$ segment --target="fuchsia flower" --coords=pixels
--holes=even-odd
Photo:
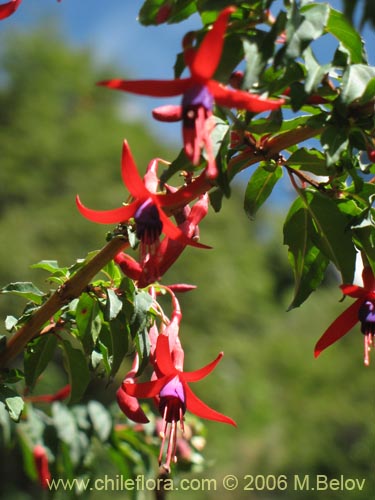
[[[159,280],[177,259],[185,248],[187,243],[167,237],[161,242],[157,252],[150,255],[145,259],[141,259],[139,262],[129,255],[121,251],[114,259],[124,273],[130,278],[137,281],[138,287],[142,288]],[[208,209],[208,196],[206,192],[191,208],[187,204],[179,214],[178,212],[175,216],[179,223],[178,226],[187,238],[186,242],[191,239],[197,240],[198,236],[198,224],[207,213]]]
[[[124,141],[122,159],[122,177],[125,185],[134,199],[131,203],[116,209],[104,211],[97,211],[85,207],[77,196],[76,200],[78,208],[82,215],[91,221],[104,224],[125,223],[134,218],[137,236],[141,243],[141,252],[154,252],[159,244],[159,238],[162,232],[168,237],[185,245],[190,245],[202,248],[210,248],[189,238],[177,227],[173,224],[163,210],[165,206],[189,202],[185,198],[185,192],[180,196],[179,191],[169,194],[157,193],[158,180],[156,174],[158,159],[151,161],[144,179],[140,177],[126,140]]]
[[[330,325],[316,344],[314,353],[315,357],[319,356],[322,351],[338,340],[351,330],[359,320],[361,323],[361,331],[364,335],[364,362],[367,367],[369,364],[369,352],[374,343],[375,327],[375,278],[370,267],[364,267],[363,274],[363,287],[355,285],[343,285],[340,287],[345,295],[358,299],[350,306]]]
[[[111,88],[148,96],[159,97],[166,97],[183,95],[181,106],[164,106],[155,110],[153,114],[156,119],[163,121],[183,120],[183,137],[185,153],[195,166],[199,164],[201,148],[205,148],[208,159],[208,164],[206,173],[209,178],[216,178],[217,172],[210,137],[210,133],[213,127],[212,112],[214,103],[230,108],[245,109],[253,113],[257,113],[278,108],[284,103],[284,99],[272,100],[244,91],[230,89],[212,78],[218,66],[223,49],[224,37],[229,16],[235,11],[235,7],[227,7],[219,15],[212,28],[205,36],[198,49],[189,47],[184,50],[185,61],[191,73],[190,77],[171,80],[141,80],[131,81],[116,79],[101,82],[98,84]]]
[[[196,382],[207,376],[216,366],[224,354],[220,353],[216,359],[201,369],[191,372],[182,372],[182,362],[183,352],[177,337],[171,339],[163,334],[159,334],[156,345],[154,366],[157,378],[149,382],[141,383],[123,383],[122,388],[128,395],[137,398],[159,398],[159,410],[163,418],[163,431],[161,432],[162,442],[159,460],[161,462],[165,441],[169,430],[169,439],[164,467],[169,471],[171,461],[175,459],[177,435],[177,425],[179,421],[183,432],[183,420],[186,409],[202,418],[208,419],[237,426],[235,422],[230,418],[209,407],[195,395],[188,385],[191,382]],[[174,356],[172,357],[170,346],[171,340],[174,344]]]
[[[21,4],[22,0],[12,0],[8,2],[0,5],[0,20],[7,18],[15,12]]]

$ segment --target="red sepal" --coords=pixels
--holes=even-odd
[[[314,352],[314,356],[318,357],[322,351],[331,345],[342,337],[350,331],[355,325],[358,321],[358,313],[361,305],[364,299],[358,299],[348,308],[331,324],[318,341],[315,347]]]

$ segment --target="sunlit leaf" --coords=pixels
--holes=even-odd
[[[254,219],[256,213],[262,204],[265,202],[272,192],[274,187],[279,179],[282,177],[282,168],[278,166],[272,169],[267,169],[260,165],[254,172],[250,179],[245,192],[244,207],[246,213],[250,219]]]
[[[20,296],[37,304],[41,304],[43,298],[46,294],[40,290],[33,283],[29,282],[15,282],[10,284],[0,289],[0,293],[7,294],[7,293],[14,294]]]

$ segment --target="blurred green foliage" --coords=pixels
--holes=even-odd
[[[238,430],[208,421],[207,466],[199,477],[217,479],[217,491],[174,492],[170,498],[250,498],[327,499],[327,492],[295,491],[290,487],[285,491],[243,491],[247,474],[286,474],[290,479],[295,474],[326,474],[330,477],[367,478],[366,491],[329,491],[329,500],[369,498],[373,456],[373,397],[369,380],[373,366],[366,370],[362,363],[362,337],[357,329],[317,359],[313,360],[313,346],[326,327],[346,305],[337,303],[341,296],[334,277],[300,309],[285,313],[292,294],[292,281],[280,230],[279,206],[262,209],[255,222],[247,220],[235,191],[232,200],[225,200],[220,214],[211,213],[201,226],[201,241],[215,247],[207,252],[189,248],[165,278],[165,283],[186,282],[198,285],[198,289],[181,297],[183,315],[181,337],[186,353],[186,369],[193,370],[208,362],[223,349],[225,356],[213,374],[194,388],[199,396],[220,411],[232,416],[238,423]],[[51,29],[1,40],[0,75],[0,227],[2,242],[0,249],[0,283],[39,277],[43,274],[27,267],[42,259],[56,259],[67,265],[88,252],[103,245],[107,228],[88,223],[77,214],[73,196],[78,192],[87,205],[102,208],[118,205],[125,195],[120,176],[121,141],[127,137],[138,165],[146,164],[153,156],[174,157],[147,130],[141,122],[124,121],[125,97],[93,86],[107,71],[96,67],[90,53],[72,50]],[[10,455],[2,454],[0,464],[1,492],[11,499],[29,499],[35,491],[21,471],[19,450]],[[88,391],[107,405],[113,400],[115,386],[99,382]],[[223,476],[236,473],[241,484],[235,492],[226,492],[221,485]],[[2,319],[20,304],[1,297]],[[98,464],[98,472],[116,475],[104,459]],[[51,367],[50,376],[58,380],[61,375],[57,367]],[[114,498],[124,498],[124,492],[110,492]],[[97,492],[92,498],[106,498],[109,494]]]

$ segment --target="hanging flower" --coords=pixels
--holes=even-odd
[[[145,260],[136,261],[133,257],[123,252],[115,256],[114,260],[128,277],[138,282],[138,287],[142,288],[161,279],[161,278],[177,259],[186,247],[188,243],[165,237],[161,243],[157,252],[152,254]],[[185,235],[188,241],[193,238],[196,242],[198,238],[198,225],[207,213],[208,209],[208,196],[206,192],[191,208],[187,205],[178,213],[175,216],[179,223],[178,226]]]
[[[22,0],[10,0],[12,1],[0,5],[0,20],[7,18],[15,12],[21,4]]]
[[[123,383],[123,390],[132,397],[139,398],[159,398],[159,410],[163,418],[163,429],[160,434],[162,439],[159,461],[161,463],[167,436],[168,442],[164,467],[169,472],[171,462],[175,460],[177,436],[177,426],[179,422],[183,432],[183,420],[186,409],[199,417],[229,424],[236,426],[235,422],[230,418],[209,407],[194,394],[188,384],[203,379],[214,369],[224,354],[220,353],[216,359],[201,369],[191,372],[183,372],[182,367],[182,359],[181,352],[175,352],[181,350],[177,336],[174,340],[174,356],[172,356],[169,337],[161,333],[157,339],[155,355],[155,371],[157,378],[149,382],[141,383]]]
[[[159,245],[159,239],[162,233],[168,237],[183,244],[204,248],[210,248],[189,238],[177,227],[173,224],[163,210],[164,205],[183,204],[190,202],[186,198],[186,192],[166,194],[157,193],[158,180],[156,175],[157,159],[151,161],[144,179],[140,177],[129,147],[127,141],[124,140],[122,158],[122,176],[124,184],[134,199],[131,203],[116,209],[104,211],[93,210],[85,207],[77,195],[76,202],[79,210],[82,215],[91,221],[104,224],[127,223],[130,219],[134,219],[136,234],[141,243],[142,260],[148,254],[155,253]]]
[[[49,467],[48,456],[45,448],[41,445],[36,445],[33,449],[33,453],[34,461],[36,468],[38,476],[39,484],[43,489],[47,489],[49,485],[51,478]]]
[[[212,179],[217,177],[217,170],[210,138],[210,134],[214,126],[212,118],[212,111],[214,103],[231,108],[244,109],[254,113],[277,109],[284,103],[284,99],[272,100],[245,91],[230,89],[212,78],[218,66],[222,53],[225,33],[229,16],[235,11],[235,7],[227,7],[219,15],[212,28],[205,36],[197,51],[191,47],[184,47],[184,53],[185,61],[191,73],[190,77],[171,80],[141,80],[131,81],[115,79],[98,83],[111,88],[148,96],[159,97],[167,97],[183,95],[181,106],[164,106],[153,111],[153,116],[157,119],[163,121],[183,121],[183,137],[185,154],[195,166],[199,164],[201,148],[205,148],[208,160],[206,172],[207,176]]]
[[[364,362],[367,367],[370,361],[369,354],[371,348],[374,344],[375,326],[375,279],[372,271],[370,267],[364,267],[363,274],[363,287],[355,285],[343,285],[340,287],[345,295],[358,299],[346,309],[328,328],[316,344],[314,353],[315,357],[319,356],[322,351],[338,340],[351,330],[355,326],[357,322],[361,322],[361,331],[364,336]]]

